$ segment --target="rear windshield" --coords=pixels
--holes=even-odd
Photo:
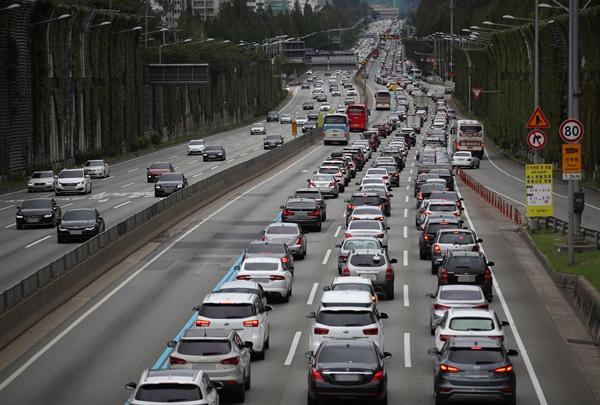
[[[350,225],[348,226],[348,230],[355,230],[359,229],[364,230],[362,229],[369,230],[381,230],[380,221],[370,220],[368,221],[356,221],[350,222]]]
[[[470,318],[466,317],[464,318],[460,318],[454,318],[450,320],[449,328],[453,330],[464,331],[489,331],[494,330],[495,326],[492,318]]]
[[[290,210],[299,211],[310,211],[315,209],[316,204],[313,200],[313,202],[307,202],[290,202],[286,205],[286,209]]]
[[[454,201],[459,199],[456,193],[452,192],[435,192],[430,195],[431,199],[437,199],[450,200]]]
[[[291,234],[295,234],[297,233],[297,229],[296,227],[288,226],[273,226],[268,228],[266,234],[287,235]]]
[[[326,116],[324,122],[326,124],[341,124],[345,125],[347,121],[347,119],[346,117],[336,116]]]
[[[469,269],[478,270],[482,272],[485,271],[486,265],[484,260],[482,256],[476,257],[454,257],[448,258],[446,268],[450,270],[463,269]]]
[[[343,248],[347,250],[356,249],[378,249],[381,247],[376,241],[368,240],[355,240],[352,238],[350,239],[349,239],[344,243]]]
[[[454,348],[448,352],[448,360],[454,363],[463,364],[495,364],[504,362],[504,355],[501,349],[472,350],[469,348]]]
[[[208,152],[218,152],[222,151],[222,147],[220,146],[207,146],[205,150]]]
[[[456,211],[457,207],[453,204],[430,204],[428,208],[429,211],[434,212],[439,212]]]
[[[258,244],[254,243],[250,244],[247,250],[247,253],[263,253],[267,254],[274,253],[278,253],[285,254],[285,249],[283,244],[274,243],[270,244]]]
[[[317,192],[303,191],[301,192],[296,192],[294,196],[296,198],[307,198],[320,199],[321,197],[319,193]]]
[[[369,311],[332,311],[322,310],[317,314],[316,321],[318,323],[331,326],[345,326],[349,327],[354,326],[363,326],[372,324],[376,322],[373,312]]]
[[[453,223],[449,223],[445,222],[447,223],[436,223],[428,224],[426,231],[426,233],[431,234],[435,234],[438,230],[445,229],[457,228],[458,226],[457,224]]]
[[[252,305],[248,303],[237,304],[204,303],[199,310],[199,316],[217,319],[237,319],[251,317],[255,315],[254,310]]]
[[[441,234],[438,240],[439,243],[450,244],[474,244],[474,239],[471,233],[451,232],[453,233],[445,233]]]
[[[359,205],[378,205],[379,203],[379,199],[380,198],[372,196],[374,197],[353,197],[352,200],[352,205],[358,206]]]
[[[468,301],[483,299],[481,291],[477,290],[476,291],[472,290],[441,290],[439,294],[439,298],[445,300],[470,300]]]
[[[342,358],[344,362],[353,363],[377,363],[378,361],[376,353],[371,347],[337,347],[331,348],[327,347],[319,353],[319,361],[323,363],[338,363]]]
[[[246,261],[243,266],[243,269],[251,271],[256,270],[273,271],[278,269],[279,268],[279,264],[275,262],[248,262]]]
[[[315,176],[313,176],[312,180],[315,181],[324,181],[331,182],[335,181],[332,175],[325,175],[321,176],[317,175]]]
[[[372,290],[370,286],[365,284],[349,283],[343,283],[341,284],[334,284],[331,289],[333,291],[365,291],[367,292],[372,293]]]
[[[191,384],[143,384],[138,389],[135,399],[139,401],[163,403],[177,402],[200,401],[203,397],[200,389],[198,386]]]
[[[386,263],[385,257],[381,255],[363,254],[355,254],[350,257],[350,262],[353,266],[360,267],[377,267],[384,266]]]
[[[446,186],[442,184],[425,184],[420,188],[421,193],[431,193],[434,191],[441,191],[446,189]]]
[[[177,347],[177,352],[181,354],[195,356],[223,355],[231,352],[231,342],[228,340],[181,340]]]

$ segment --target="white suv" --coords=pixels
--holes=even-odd
[[[273,310],[271,306],[265,305],[258,295],[251,293],[223,292],[213,292],[206,297],[201,305],[195,306],[193,310],[199,312],[195,323],[197,328],[219,328],[236,329],[244,342],[248,341],[252,342],[252,351],[257,359],[264,359],[266,350],[269,346],[269,312]]]
[[[86,194],[92,192],[92,183],[90,177],[82,167],[77,169],[63,169],[58,176],[55,191],[56,197],[66,193],[73,193]]]

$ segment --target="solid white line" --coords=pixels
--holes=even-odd
[[[240,157],[244,156],[248,154],[248,152],[243,152],[245,153],[240,154]]]
[[[404,211],[404,218],[407,218],[408,216],[408,209],[405,208]]]
[[[193,178],[201,176],[203,173],[202,171],[201,173],[199,173],[195,175],[192,176]]]
[[[322,263],[323,265],[327,264],[327,262],[331,253],[331,249],[329,249],[327,250]]]
[[[28,248],[37,244],[38,243],[39,243],[53,236],[51,235],[49,235],[45,237],[28,245],[25,246],[25,248]]]
[[[112,208],[115,209],[121,207],[128,204],[132,202],[132,200],[129,200],[125,202],[114,207]]]
[[[319,283],[314,283],[308,298],[307,305],[312,305]]]
[[[404,238],[407,238],[408,237],[407,233],[408,229],[407,226],[404,226],[403,229],[403,234]]]
[[[16,225],[16,223],[12,223],[12,224],[5,226],[5,228],[9,228]]]
[[[522,357],[531,380],[538,399],[541,405],[546,405],[547,402],[532,364],[513,318],[496,278],[494,276],[494,280],[493,284],[500,302],[513,333],[515,341],[519,349],[520,355]],[[470,229],[475,229],[465,206],[464,212],[469,225]],[[459,196],[462,197],[458,186],[456,186],[456,190]],[[485,254],[483,247],[479,249]]]
[[[404,305],[405,307],[409,307],[409,286],[407,285],[403,285],[403,291]]]
[[[410,349],[410,333],[404,333],[404,343],[405,363],[405,367],[408,368],[412,367],[411,363],[411,359],[410,354],[411,356]]]
[[[0,211],[10,208],[16,206],[14,205],[10,205],[2,208],[0,208]]]
[[[175,166],[174,169],[174,170],[178,170],[179,168],[179,166]]]
[[[140,169],[138,168],[132,168],[134,169],[128,170],[128,174],[129,173]]]
[[[122,186],[120,187],[123,188],[124,188],[132,185],[136,183],[134,182],[126,184]]]
[[[294,336],[288,355],[284,363],[284,365],[289,365],[291,364],[299,342],[302,332],[298,331],[297,331]]]
[[[72,330],[85,320],[101,306],[132,281],[141,273],[173,248],[177,244],[225,209],[258,188],[269,182],[291,168],[309,157],[314,153],[320,150],[323,145],[317,147],[272,176],[234,198],[212,213],[207,216],[207,217],[184,233],[170,244],[163,250],[159,252],[130,276],[84,313],[35,354],[12,374],[6,379],[0,383],[0,392],[29,368],[34,362],[47,352]]]
[[[212,168],[209,170],[214,170],[218,168],[219,167],[221,166],[217,165],[217,166],[210,167]]]
[[[342,228],[341,226],[337,226],[339,227],[337,228],[335,234],[334,232],[334,237],[336,237],[337,238]]]
[[[404,250],[403,255],[403,264],[405,267],[408,266],[408,251],[406,250]]]
[[[192,160],[192,161],[188,163],[188,165],[198,162],[198,159],[194,160]]]

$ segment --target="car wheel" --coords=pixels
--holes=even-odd
[[[91,194],[92,194],[92,187],[94,186],[90,185],[90,188],[88,193]]]
[[[243,387],[236,393],[235,398],[235,402],[242,403],[246,402],[245,401],[245,391],[246,393],[245,387],[241,386]]]
[[[430,333],[433,337],[435,334],[435,329],[431,329],[430,327]]]
[[[393,286],[391,289],[386,292],[386,296],[387,300],[394,300],[395,295],[395,291]]]
[[[333,196],[333,198],[338,198],[339,196],[339,192],[336,192]]]
[[[322,224],[320,221],[316,229],[318,231],[316,232],[321,232],[322,228]]]
[[[288,290],[285,296],[282,297],[282,302],[287,303],[289,302],[290,291]]]
[[[425,253],[421,250],[419,252],[420,258],[421,260],[425,260],[426,258],[426,257]]]
[[[388,397],[387,392],[386,392],[384,397],[378,401],[377,402],[378,405],[387,405],[388,403]]]
[[[307,393],[307,405],[320,405],[320,401],[317,399],[311,397],[309,393]]]
[[[518,404],[517,403],[516,395],[511,396],[513,397],[506,398],[505,402],[508,404],[514,405]]]
[[[205,158],[203,158],[203,162],[206,162],[208,160]]]
[[[62,194],[58,192],[55,192],[55,196],[61,196]]]
[[[438,405],[444,404],[446,403],[446,399],[445,397],[441,397],[439,394],[435,395],[434,393],[435,399],[435,404]]]
[[[265,346],[262,351],[258,352],[254,352],[254,355],[255,359],[260,360],[264,360],[265,358],[266,343],[265,341]]]
[[[431,274],[435,275],[436,274],[437,274],[438,269],[437,265],[436,265],[432,263],[431,266]]]
[[[249,368],[249,372],[247,377],[244,383],[244,389],[246,390],[250,390],[251,388],[251,372]]]
[[[345,190],[345,185],[341,184],[340,185],[340,192],[344,192]]]

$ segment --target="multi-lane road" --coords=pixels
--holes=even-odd
[[[0,399],[3,404],[124,404],[129,394],[123,384],[136,380],[145,368],[163,366],[166,342],[177,336],[193,317],[192,308],[222,280],[232,278],[230,270],[250,241],[260,236],[259,231],[279,216],[281,203],[297,188],[306,186],[306,179],[335,146],[316,145],[259,178],[203,208],[156,239],[39,324],[0,353]],[[507,346],[521,350],[515,361],[519,404],[596,404],[593,394],[544,300],[543,292],[538,293],[536,286],[546,288],[543,274],[532,274],[528,254],[510,221],[484,205],[458,181],[459,190],[464,193],[468,224],[477,230],[488,258],[496,263],[494,270],[496,284],[493,308],[510,323]],[[396,300],[380,302],[381,309],[391,315],[385,322],[386,350],[394,354],[389,363],[389,400],[391,404],[432,404],[433,361],[426,349],[435,346],[428,325],[429,300],[424,294],[435,291],[436,280],[427,261],[419,260],[411,182],[416,172],[413,147],[406,169],[402,172],[400,187],[393,190],[389,252],[396,259]],[[252,388],[246,396],[246,404],[301,404],[306,402],[307,361],[303,354],[308,348],[309,321],[304,314],[317,308],[321,291],[337,274],[335,244],[343,238],[344,200],[355,188],[350,186],[338,199],[328,199],[328,217],[321,232],[310,232],[306,260],[296,262],[293,295],[287,304],[275,302],[271,318],[271,345],[265,360],[252,363]],[[112,167],[110,179],[94,182],[94,194],[81,199],[59,199],[62,205],[82,206],[93,203],[112,224],[152,202],[150,185],[145,183],[144,170],[150,161],[170,160],[191,179],[200,178],[222,163],[203,163],[185,155],[184,145]],[[7,263],[18,265],[23,273],[37,262],[46,263],[44,256],[29,260],[37,251],[58,257],[63,247],[56,243],[53,230],[17,231],[9,226],[13,216],[4,214],[9,208],[2,211],[2,276]],[[224,144],[230,160],[262,152],[261,137],[251,137],[246,128],[218,135],[210,140]],[[524,178],[516,164],[491,154],[473,174],[491,187],[503,185],[507,172]],[[306,90],[298,92],[284,111],[295,113],[309,96]],[[2,208],[29,196],[24,192],[2,197]],[[518,190],[524,187],[518,184],[501,192],[523,202]],[[290,128],[270,123],[267,130],[280,132],[290,137]],[[373,111],[372,123],[385,114]],[[18,271],[11,277],[19,280]]]

